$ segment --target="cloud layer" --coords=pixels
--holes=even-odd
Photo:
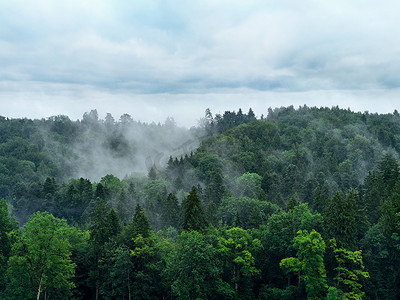
[[[274,92],[278,98],[296,97],[300,95],[314,96],[319,93],[322,100],[346,94],[355,101],[363,102],[362,98],[355,99],[355,95],[366,93],[368,100],[374,95],[380,98],[397,93],[400,86],[400,22],[396,13],[400,10],[400,3],[392,0],[379,3],[375,1],[300,1],[290,0],[276,1],[250,0],[163,1],[159,0],[137,1],[110,0],[62,1],[40,0],[34,1],[17,0],[0,2],[0,105],[3,111],[14,102],[32,101],[33,108],[43,106],[49,113],[49,102],[55,107],[68,107],[67,103],[76,102],[80,99],[96,104],[94,96],[105,97],[94,108],[114,100],[119,104],[129,103],[133,106],[148,102],[152,106],[169,107],[163,102],[168,101],[170,105],[196,105],[199,101],[203,103],[202,111],[213,104],[219,107],[231,103],[225,109],[235,109],[240,96],[245,108],[247,98],[262,106]],[[335,98],[335,104],[353,105]],[[390,100],[387,109],[392,110],[396,103]],[[306,98],[303,104],[314,102],[315,98]],[[160,115],[166,110],[155,109]],[[82,104],[79,114],[86,108]],[[377,111],[385,109],[377,107]]]

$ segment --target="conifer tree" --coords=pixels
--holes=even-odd
[[[91,220],[91,224],[89,228],[90,232],[90,236],[89,243],[91,247],[88,256],[90,262],[91,260],[91,269],[89,272],[89,277],[91,284],[95,289],[95,296],[97,300],[99,296],[99,288],[102,283],[102,275],[99,268],[101,260],[105,253],[105,245],[119,230],[119,220],[114,210],[108,211],[106,207],[106,203],[102,199],[98,199],[98,202],[94,209],[93,215]]]
[[[286,210],[288,211],[294,209],[297,205],[298,207],[299,203],[296,197],[294,196],[292,196],[289,200],[288,204],[287,202]]]
[[[183,226],[182,226],[185,231],[191,231],[195,230],[197,231],[201,231],[207,226],[207,222],[205,218],[201,201],[197,193],[197,190],[195,186],[193,186],[191,191],[188,196],[184,199],[183,204]]]
[[[366,221],[366,216],[364,211],[359,208],[359,198],[356,191],[352,190],[346,195],[343,193],[338,193],[329,201],[324,214],[325,226],[329,238],[336,238],[339,247],[351,250],[356,249],[361,234],[365,227]]]
[[[135,209],[135,213],[132,220],[132,224],[133,232],[132,231],[133,236],[138,236],[136,235],[140,234],[145,238],[149,237],[151,232],[151,228],[148,219],[145,214],[143,210],[139,204],[137,204]]]
[[[239,211],[236,211],[235,219],[234,220],[232,226],[235,227],[243,227],[242,223],[240,218]]]
[[[167,197],[162,201],[161,218],[161,227],[163,228],[167,228],[168,226],[172,226],[176,228],[179,226],[180,216],[180,212],[178,200],[176,196],[172,193],[169,193]]]
[[[115,210],[112,208],[107,215],[107,219],[109,235],[111,237],[113,236],[117,236],[121,231],[121,227],[119,219],[117,214]]]
[[[157,176],[155,165],[153,165],[150,169],[148,175],[149,180],[154,180],[158,177]]]

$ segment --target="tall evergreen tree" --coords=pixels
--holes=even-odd
[[[106,207],[105,201],[98,197],[98,202],[94,209],[89,229],[90,231],[90,240],[89,238],[90,250],[88,256],[90,263],[91,269],[89,272],[90,285],[95,289],[95,298],[98,299],[99,295],[99,288],[101,284],[102,279],[102,275],[99,268],[100,264],[100,261],[104,255],[105,251],[104,245],[108,242],[113,235],[116,226],[115,213],[109,213]]]
[[[339,247],[351,250],[358,248],[358,242],[360,239],[366,228],[366,218],[365,211],[360,208],[359,203],[359,198],[358,194],[355,190],[351,190],[346,196],[343,192],[337,194],[329,201],[324,214],[325,227],[329,238],[336,238]]]
[[[172,193],[169,193],[167,197],[162,201],[161,218],[161,227],[163,228],[167,228],[168,226],[172,226],[176,228],[179,226],[180,218],[180,210],[178,200],[176,196]]]
[[[201,231],[207,226],[207,222],[205,218],[201,201],[197,193],[197,190],[195,186],[193,186],[191,191],[188,196],[184,199],[182,207],[183,207],[183,226],[182,226],[185,231],[191,231],[195,230],[197,231]]]

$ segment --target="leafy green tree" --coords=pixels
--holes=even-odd
[[[219,214],[223,222],[230,225],[233,224],[237,214],[238,214],[243,228],[258,227],[259,225],[266,224],[268,217],[279,210],[279,207],[267,201],[262,201],[255,199],[245,197],[235,198],[231,197],[227,197],[223,199],[219,208]]]
[[[266,226],[261,226],[258,231],[259,237],[264,250],[256,255],[256,264],[260,270],[265,283],[278,287],[284,288],[287,284],[288,277],[282,271],[279,266],[280,262],[283,258],[296,256],[296,250],[293,245],[293,241],[299,230],[310,232],[313,230],[319,232],[323,230],[323,220],[320,214],[312,214],[306,204],[301,204],[290,211],[280,211],[271,215]]]
[[[164,275],[169,283],[172,296],[178,299],[216,299],[231,298],[233,292],[227,283],[223,281],[221,277],[222,273],[222,267],[217,255],[218,253],[216,247],[206,236],[195,231],[183,232],[178,236],[174,251],[172,251],[167,259],[167,263]]]
[[[218,251],[225,266],[226,272],[228,274],[228,282],[231,283],[233,289],[236,297],[251,297],[251,278],[260,274],[260,270],[255,267],[255,260],[251,250],[261,247],[261,242],[257,239],[252,239],[251,235],[244,229],[237,227],[232,228],[222,232],[222,234],[219,238]]]
[[[322,299],[326,293],[328,288],[326,281],[326,273],[324,263],[325,242],[323,240],[320,234],[313,229],[309,234],[307,230],[302,231],[300,230],[294,240],[294,248],[297,249],[297,257],[292,257],[283,259],[280,264],[281,268],[287,269],[301,274],[298,280],[304,282],[308,300],[309,299]]]
[[[205,191],[206,197],[210,203],[210,201],[212,201],[217,204],[219,204],[220,203],[222,198],[226,195],[227,191],[226,192],[226,187],[223,182],[223,176],[222,172],[218,170],[219,171],[216,171],[210,172],[208,179],[207,177],[208,184]]]
[[[97,184],[94,196],[97,199],[103,199],[101,200],[106,201],[106,192],[104,187],[102,183],[101,182]]]
[[[11,233],[12,231],[17,229],[16,221],[9,216],[8,206],[6,200],[1,198],[0,203],[0,298],[2,292],[4,292],[6,285],[5,278],[7,267],[7,262],[9,258],[11,251],[12,242]]]
[[[68,231],[70,230],[65,220],[58,219],[46,212],[43,213],[37,212],[30,218],[29,222],[25,224],[23,235],[17,240],[13,246],[13,254],[9,260],[9,264],[8,275],[12,283],[8,291],[12,293],[10,296],[12,298],[24,295],[30,297],[34,297],[39,300],[42,292],[45,292],[50,297],[61,299],[67,299],[71,294],[71,290],[74,286],[71,280],[74,274],[75,264],[70,260],[71,252],[71,246],[68,240]],[[21,279],[25,280],[29,278],[30,286],[33,292],[32,294],[22,290],[29,285],[25,282],[16,282]],[[20,275],[24,270],[28,276]]]
[[[76,228],[72,226],[67,233],[67,237],[71,245],[71,261],[76,265],[74,277],[73,276],[74,289],[72,290],[73,294],[71,298],[81,299],[85,299],[92,298],[91,291],[87,284],[89,267],[88,265],[87,254],[89,251],[89,241],[90,235],[89,231],[83,231]]]
[[[370,224],[376,224],[380,218],[381,212],[379,208],[381,204],[385,200],[385,196],[382,192],[384,189],[383,178],[375,172],[369,172],[369,173],[364,180],[364,183],[362,187],[363,193],[362,201],[365,206],[368,219]]]
[[[262,177],[259,175],[255,173],[246,173],[236,179],[236,184],[239,191],[239,195],[248,197],[252,198],[256,198],[258,196],[262,189],[261,190],[261,185]]]
[[[197,190],[195,186],[193,186],[191,191],[188,196],[184,199],[182,204],[183,212],[183,223],[182,228],[186,231],[191,231],[195,230],[198,231],[202,231],[207,226],[207,222],[204,215],[203,208],[201,201],[197,193]]]
[[[331,239],[330,241],[337,263],[337,267],[334,269],[337,271],[337,275],[335,278],[337,282],[337,286],[343,288],[341,289],[345,292],[345,296],[349,299],[360,299],[364,296],[365,292],[362,291],[362,287],[361,280],[365,278],[369,278],[369,272],[364,271],[364,267],[362,257],[362,250],[350,251],[343,248],[338,248],[337,244],[335,239]]]
[[[132,259],[134,272],[132,290],[132,295],[134,299],[157,299],[162,292],[161,286],[160,271],[158,264],[159,257],[158,256],[158,251],[153,234],[147,237],[144,237],[140,234],[139,234],[133,238],[134,247],[130,251]]]
[[[382,203],[380,208],[382,213],[381,212],[380,222],[387,235],[391,235],[395,230],[396,224],[398,220],[397,219],[397,215],[400,211],[400,193],[396,192],[395,192],[390,196]]]

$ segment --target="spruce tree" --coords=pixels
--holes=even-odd
[[[197,193],[197,190],[195,186],[193,186],[191,191],[188,196],[184,199],[183,204],[183,226],[182,226],[185,231],[201,231],[207,226],[207,222],[205,218],[201,201]]]
[[[139,235],[140,235],[144,238],[149,238],[151,234],[151,229],[149,221],[140,205],[138,204],[137,204],[135,209],[135,213],[130,223],[126,226],[125,230],[124,235],[123,234],[125,244],[131,249],[133,249],[134,245],[134,239]]]
[[[329,238],[336,238],[339,247],[351,250],[355,250],[358,246],[357,244],[365,228],[366,221],[366,216],[364,211],[359,208],[359,198],[357,193],[355,190],[351,190],[347,195],[338,192],[328,203],[324,216],[326,230]]]
[[[178,200],[176,196],[172,193],[169,193],[167,197],[162,201],[161,218],[161,226],[162,228],[166,228],[170,226],[172,226],[176,228],[179,226],[180,217],[180,213]]]

